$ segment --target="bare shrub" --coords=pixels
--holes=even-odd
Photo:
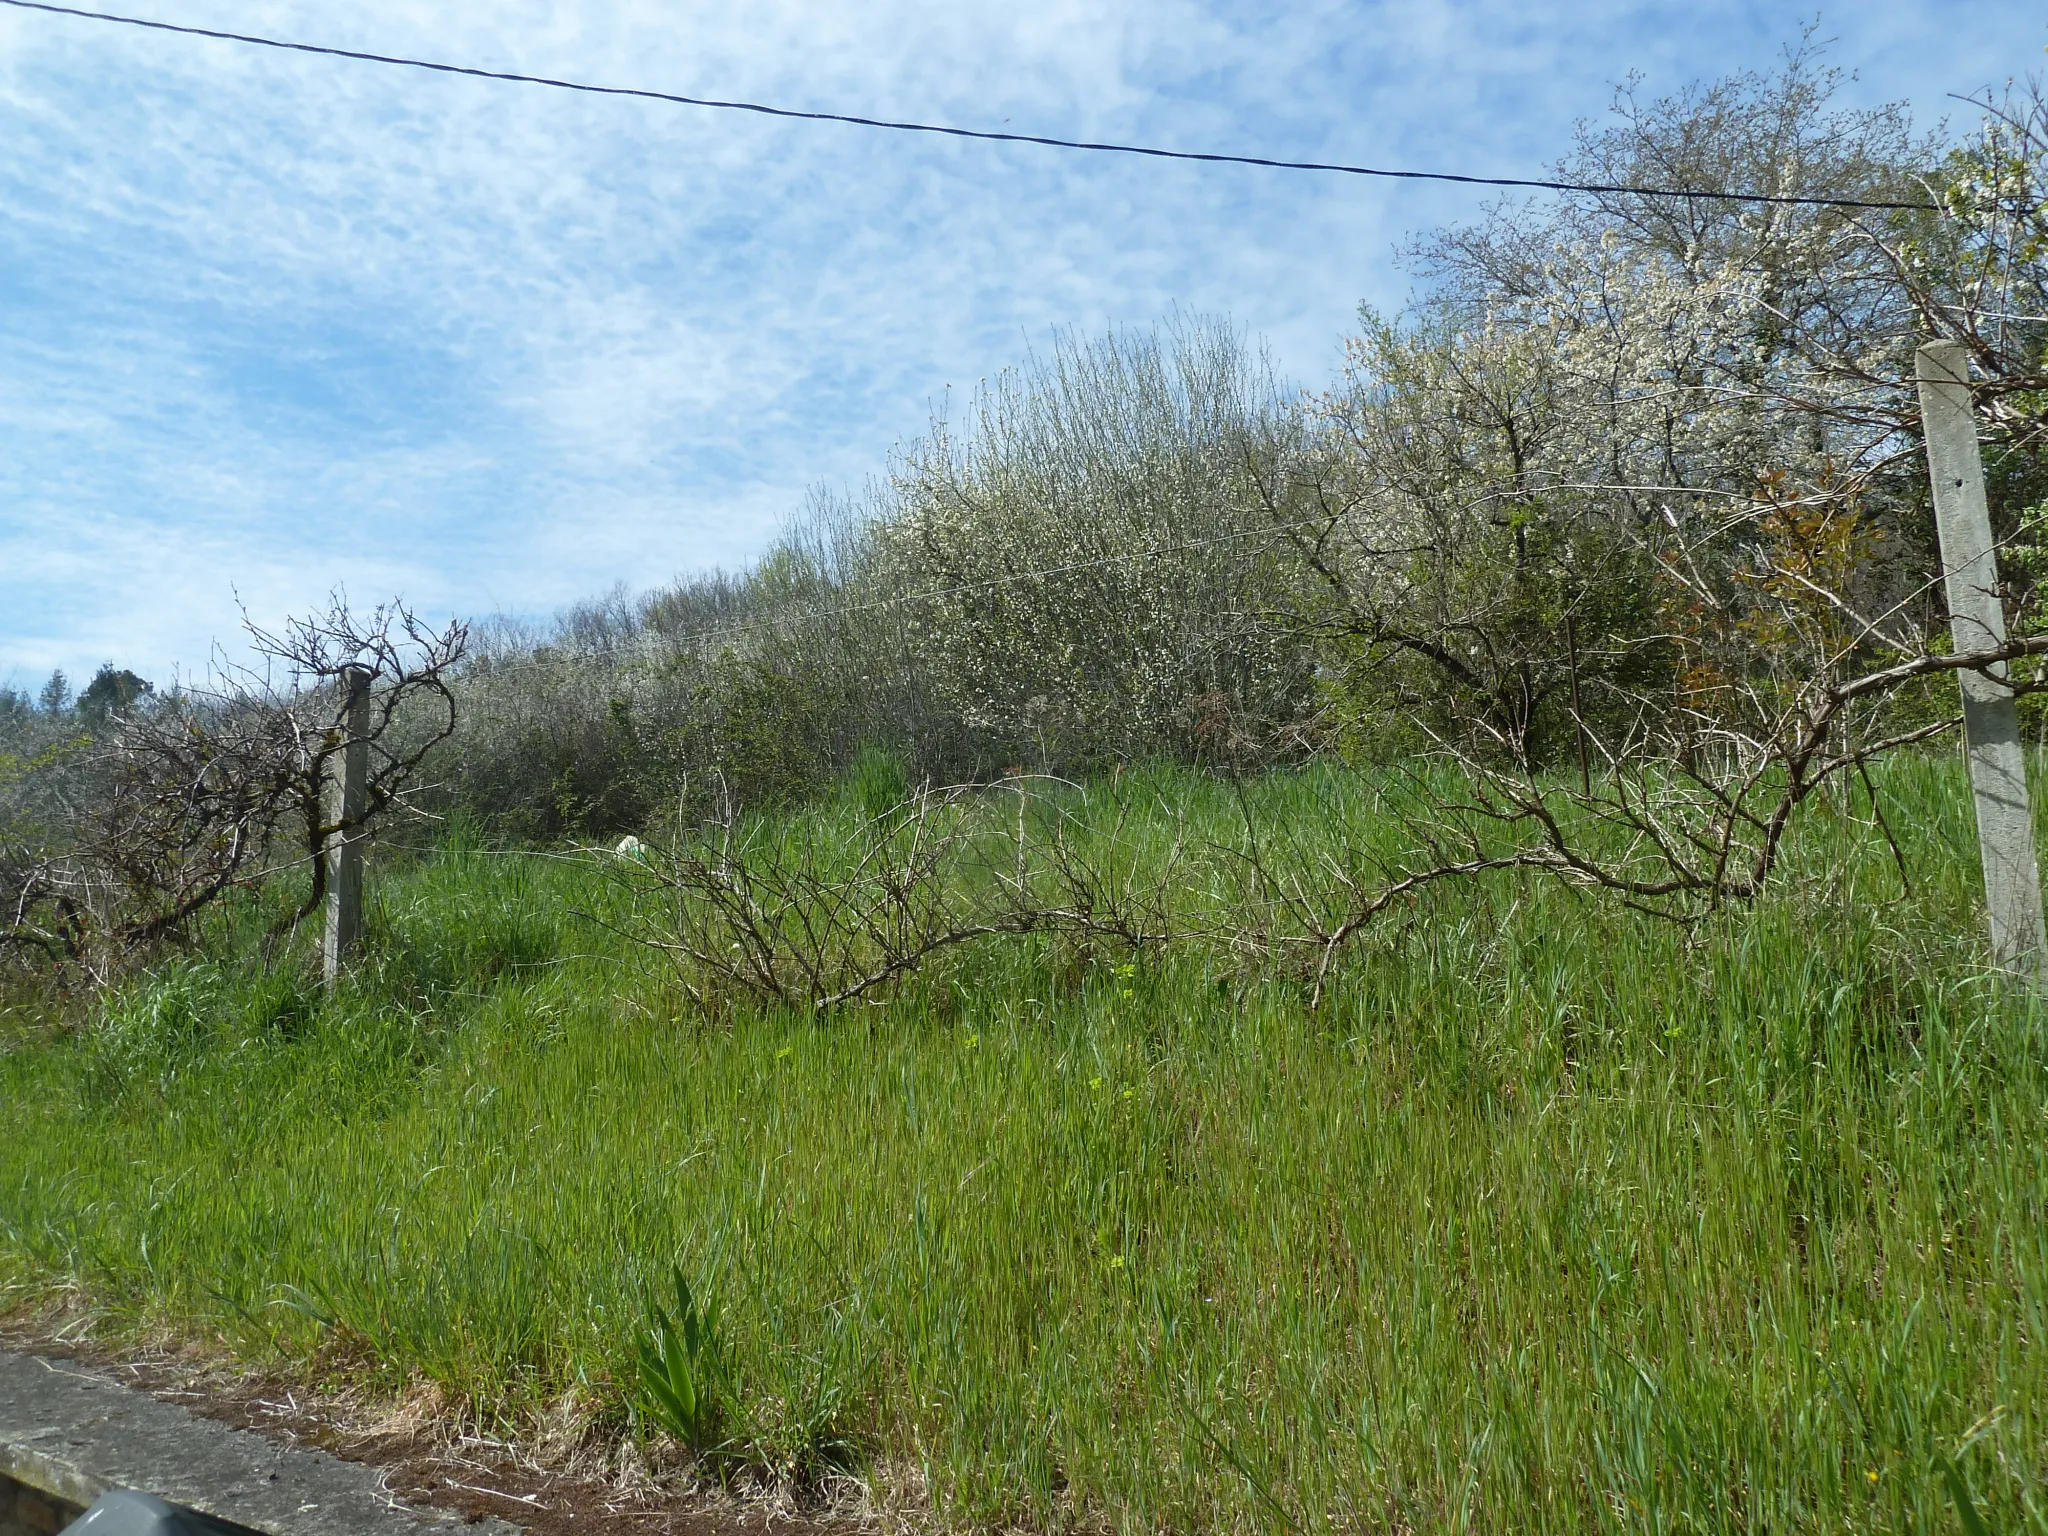
[[[1118,803],[1099,824],[1087,818],[1087,796],[1067,785],[1045,794],[1043,782],[1019,779],[991,788],[923,789],[878,817],[744,818],[731,811],[661,850],[644,844],[621,855],[615,868],[626,889],[624,930],[672,960],[691,995],[706,1004],[737,994],[821,1011],[869,995],[904,977],[944,950],[997,934],[1052,934],[1132,951],[1165,944],[1177,935],[1171,901],[1182,860],[1182,844],[1143,857],[1130,845],[1131,807]]]
[[[456,705],[448,679],[465,652],[466,628],[458,622],[437,633],[396,603],[359,618],[338,598],[324,616],[293,621],[277,633],[246,625],[262,669],[228,668],[207,691],[182,691],[115,717],[72,765],[69,815],[43,824],[38,839],[10,839],[0,871],[7,911],[0,943],[84,966],[102,978],[128,956],[185,933],[199,913],[231,890],[250,889],[286,869],[310,867],[310,892],[281,921],[280,928],[296,925],[324,900],[328,843],[371,824],[413,790],[427,755],[455,729]],[[369,766],[363,812],[345,819],[328,801],[329,765],[347,742],[345,673],[367,676]]]

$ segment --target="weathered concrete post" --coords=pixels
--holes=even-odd
[[[337,683],[343,699],[344,740],[329,785],[329,820],[348,830],[330,835],[327,844],[327,903],[323,958],[325,979],[331,987],[361,938],[363,888],[362,847],[368,761],[369,687],[372,673],[363,667],[346,668]]]
[[[1959,670],[1966,741],[1984,875],[1994,963],[2005,970],[2039,980],[2048,954],[2025,768],[2015,703],[2002,663],[1985,671]],[[1931,342],[1917,349],[1916,370],[1954,645],[1958,653],[2003,645],[2006,633],[1964,348],[1956,342]]]

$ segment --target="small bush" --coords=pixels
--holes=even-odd
[[[717,1470],[728,1448],[724,1435],[731,1392],[716,1329],[715,1307],[709,1300],[699,1303],[679,1265],[672,1269],[675,1313],[650,1300],[648,1320],[635,1336],[640,1413],[691,1451],[701,1463]]]

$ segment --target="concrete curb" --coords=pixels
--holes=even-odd
[[[519,1528],[498,1520],[467,1522],[456,1516],[402,1506],[386,1493],[376,1469],[322,1452],[279,1445],[251,1431],[216,1423],[73,1362],[0,1351],[0,1476],[58,1506],[85,1507],[110,1487],[135,1488],[277,1536],[447,1536],[456,1530],[481,1536],[519,1536]]]

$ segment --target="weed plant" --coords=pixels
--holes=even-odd
[[[210,1337],[253,1360],[395,1389],[429,1378],[482,1418],[518,1429],[570,1392],[621,1433],[641,1378],[650,1298],[689,1292],[716,1319],[722,1456],[800,1485],[842,1464],[957,1528],[1896,1531],[1958,1529],[1946,1463],[1991,1531],[2048,1526],[2048,1040],[2037,1008],[1983,976],[1968,794],[1956,761],[1895,761],[1877,781],[1913,883],[1848,808],[1814,814],[1782,894],[1689,931],[1522,877],[1435,888],[1367,934],[1315,1011],[1301,983],[1196,952],[1130,957],[1011,937],[951,951],[885,1001],[816,1017],[737,1002],[715,1021],[690,1013],[669,973],[604,926],[625,888],[591,861],[451,851],[372,867],[373,925],[365,961],[336,996],[319,993],[301,956],[260,961],[261,910],[225,913],[204,951],[133,982],[73,1033],[21,1025],[0,1054],[0,1278],[21,1301],[76,1286],[109,1336],[152,1328]],[[1234,816],[1229,790],[1191,774],[1154,777],[1158,846]],[[1249,785],[1265,806],[1313,815],[1331,791],[1306,773]],[[892,788],[866,782],[808,815],[866,816]]]

